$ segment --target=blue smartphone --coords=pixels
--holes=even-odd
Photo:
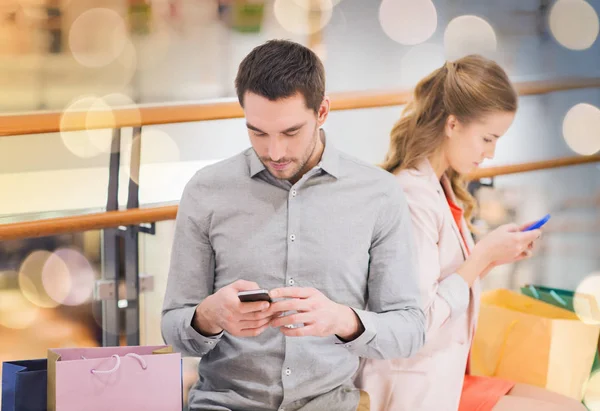
[[[522,230],[523,231],[529,231],[541,228],[550,218],[551,216],[552,215],[548,214],[546,216]]]

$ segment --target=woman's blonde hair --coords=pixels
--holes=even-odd
[[[403,109],[401,117],[392,129],[389,150],[381,167],[390,172],[396,173],[405,169],[414,169],[421,162],[439,150],[445,140],[444,130],[448,116],[453,114],[461,123],[466,124],[494,112],[517,112],[517,94],[504,70],[495,62],[478,55],[469,55],[453,62],[446,62],[444,66],[436,70],[418,83],[414,91],[414,97]],[[465,181],[459,173],[451,169],[446,172],[455,194],[464,209],[465,218],[472,230],[470,221],[476,205],[476,201],[467,190]]]

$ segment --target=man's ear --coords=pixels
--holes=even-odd
[[[329,114],[330,110],[330,98],[327,96],[325,96],[318,110],[317,117],[317,121],[318,127],[321,127],[325,122]]]

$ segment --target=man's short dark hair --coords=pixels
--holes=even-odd
[[[325,71],[322,63],[318,56],[308,48],[300,44],[284,40],[271,40],[253,49],[240,64],[235,81],[236,90],[240,104],[244,107],[244,96],[247,91],[265,97],[272,101],[290,97],[299,92],[304,96],[307,108],[312,109],[317,113],[325,94]]]

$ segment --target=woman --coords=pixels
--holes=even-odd
[[[474,55],[446,64],[421,81],[415,89],[413,101],[407,105],[391,133],[391,143],[383,168],[395,174],[405,191],[410,208],[417,251],[422,301],[427,317],[427,343],[415,357],[388,361],[365,360],[357,378],[357,385],[370,394],[372,411],[483,411],[586,410],[578,401],[542,389],[495,378],[485,378],[466,375],[467,361],[478,315],[481,279],[495,266],[520,260],[530,256],[534,241],[540,236],[540,230],[521,232],[521,227],[513,224],[501,226],[487,235],[475,245],[470,234],[470,220],[475,204],[460,177],[474,170],[486,158],[493,158],[497,141],[511,125],[517,108],[517,95],[504,71],[493,61]]]

